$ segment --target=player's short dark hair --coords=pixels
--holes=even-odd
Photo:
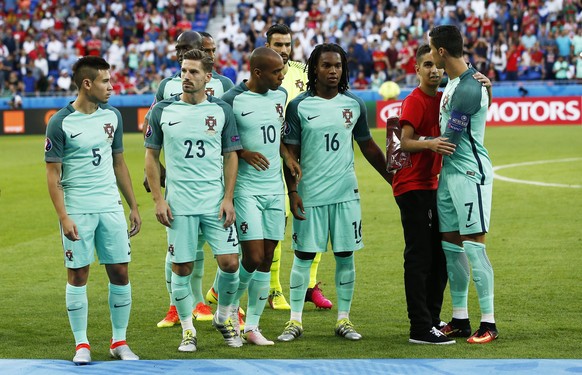
[[[291,29],[286,25],[285,24],[277,23],[279,24],[274,24],[270,27],[269,28],[266,33],[267,39],[267,43],[269,43],[270,45],[271,39],[273,34],[280,34],[287,35],[287,34],[291,35],[292,33]]]
[[[84,79],[89,79],[93,81],[97,78],[99,74],[99,70],[110,70],[110,65],[106,60],[99,56],[84,56],[77,61],[72,67],[73,73],[73,80],[78,88],[82,88],[82,83]]]
[[[431,49],[429,45],[427,44],[422,44],[418,49],[416,55],[416,61],[418,61],[426,54],[431,52]]]
[[[201,61],[203,69],[206,73],[212,72],[213,66],[214,65],[212,59],[205,54],[207,53],[197,49],[193,49],[186,52],[183,56],[183,60],[188,60]]]
[[[338,91],[341,93],[345,92],[348,88],[349,82],[348,67],[346,53],[339,45],[332,43],[322,43],[324,44],[317,45],[311,54],[308,60],[307,69],[308,80],[306,89],[316,93],[317,67],[322,53],[327,52],[334,52],[339,54],[341,58],[342,68],[342,72],[338,86]]]
[[[459,29],[453,25],[441,25],[435,27],[429,32],[430,42],[434,47],[446,49],[451,56],[455,58],[463,57],[463,38]]]
[[[198,32],[202,37],[203,38],[209,38],[213,39],[212,35],[210,33],[203,31],[198,31]]]

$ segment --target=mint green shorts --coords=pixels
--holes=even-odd
[[[79,234],[80,240],[76,241],[72,241],[66,238],[61,230],[61,234],[64,253],[64,261],[65,267],[73,269],[81,268],[91,264],[95,261],[95,250],[100,264],[116,264],[127,263],[131,261],[131,251],[127,223],[123,211],[116,212],[85,214],[71,214],[70,217],[76,225]]]
[[[476,183],[459,173],[452,173],[448,172],[443,168],[439,180],[439,184],[437,192],[437,205],[439,220],[440,233],[459,231],[461,235],[465,235],[483,233],[487,233],[489,229],[492,195],[492,184],[481,185]]]
[[[301,221],[294,218],[293,223],[292,246],[293,250],[311,253],[326,252],[328,243],[331,242],[331,246],[334,253],[340,252],[355,251],[363,248],[361,209],[359,199],[350,201],[327,205],[311,207],[305,207],[305,214],[306,220]]]
[[[187,263],[199,259],[198,250],[200,229],[204,234],[204,238],[208,243],[214,255],[239,254],[239,242],[234,224],[227,228],[223,228],[223,220],[218,220],[218,213],[213,214],[195,215],[175,215],[170,228],[166,228],[168,241],[168,252],[172,263]]]
[[[251,196],[235,197],[234,202],[236,214],[236,223],[238,232],[239,240],[244,241],[264,239],[283,241],[285,230],[285,195],[265,195],[263,196]]]

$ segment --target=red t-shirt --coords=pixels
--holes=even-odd
[[[442,163],[442,156],[430,150],[424,150],[423,152],[410,153],[412,166],[397,171],[394,176],[392,187],[394,196],[398,196],[413,190],[436,190],[438,185],[438,181],[437,177],[440,172]],[[417,87],[411,93],[402,104],[400,119],[400,125],[408,124],[414,128],[416,134],[423,136],[437,137],[440,136],[439,122],[439,111],[442,92],[438,92],[435,97],[429,96]]]

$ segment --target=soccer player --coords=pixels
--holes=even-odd
[[[239,301],[248,287],[248,296],[247,319],[245,324],[243,338],[249,343],[260,345],[273,345],[274,342],[265,338],[259,329],[259,320],[269,295],[270,270],[274,250],[279,241],[283,240],[285,229],[285,192],[282,175],[281,156],[283,156],[294,176],[299,176],[299,164],[289,156],[285,146],[281,144],[281,129],[284,122],[284,107],[287,95],[285,90],[280,87],[284,76],[282,72],[284,65],[281,56],[268,47],[259,47],[253,51],[250,57],[250,78],[225,94],[222,99],[232,106],[241,138],[243,149],[238,151],[239,157],[245,161],[240,163],[234,195],[235,209],[237,213],[237,227],[243,254],[242,265],[239,270],[240,283],[236,297]]]
[[[455,344],[454,340],[440,332],[440,313],[447,280],[445,255],[442,250],[436,205],[436,192],[443,154],[450,155],[456,146],[441,138],[438,126],[440,100],[443,93],[438,91],[443,75],[443,70],[436,67],[430,52],[430,47],[425,44],[417,49],[415,69],[420,83],[403,102],[400,116],[401,136],[401,147],[403,151],[410,152],[411,165],[396,171],[392,182],[393,193],[400,210],[405,242],[404,259],[404,280],[408,313],[410,321],[410,342],[421,344]]]
[[[290,102],[285,116],[290,132],[283,139],[294,160],[299,160],[303,176],[298,184],[285,167],[285,174],[293,219],[293,248],[295,252],[290,281],[291,316],[282,334],[277,338],[281,341],[292,341],[303,334],[302,313],[312,260],[318,252],[325,252],[330,239],[336,262],[335,283],[338,297],[338,315],[335,331],[336,335],[352,340],[358,340],[362,337],[355,329],[349,317],[355,282],[354,252],[363,247],[360,199],[354,164],[353,137],[369,163],[390,183],[392,176],[386,170],[386,160],[383,152],[373,140],[367,125],[366,109],[363,101],[349,91],[346,53],[337,44],[323,44],[316,47],[309,58],[307,91]]]
[[[468,68],[463,58],[463,38],[457,27],[450,25],[434,27],[429,34],[431,53],[437,68],[444,68],[450,79],[444,91],[440,105],[440,129],[443,136],[456,145],[454,153],[443,157],[443,165],[437,192],[437,202],[440,230],[442,234],[442,246],[445,253],[449,278],[453,309],[453,319],[441,331],[451,337],[468,337],[468,343],[487,343],[496,339],[498,335],[494,317],[494,276],[492,267],[486,253],[485,236],[489,227],[491,204],[493,175],[491,162],[484,144],[484,134],[489,96],[485,88],[472,76],[476,71],[472,68]],[[481,323],[479,328],[472,336],[467,306],[469,278],[472,269],[481,311]]]
[[[129,237],[136,235],[141,228],[141,221],[128,170],[123,155],[123,122],[119,111],[107,103],[113,91],[110,79],[110,65],[100,57],[89,56],[79,59],[73,66],[73,78],[79,90],[77,98],[50,118],[46,133],[45,154],[48,190],[60,222],[65,265],[67,269],[66,304],[70,324],[76,343],[76,353],[72,361],[79,365],[91,363],[90,346],[87,336],[88,305],[87,286],[90,265],[94,260],[95,248],[100,263],[105,265],[109,281],[109,306],[113,331],[110,348],[111,357],[125,360],[139,360],[126,343],[126,333],[132,304],[131,287],[128,274],[128,264],[131,259]],[[129,232],[120,197],[120,189],[130,209],[129,218],[132,227]]]
[[[191,281],[194,300],[193,317],[199,321],[211,321],[213,316],[211,307],[204,303],[204,297],[202,289],[202,279],[204,272],[204,255],[203,246],[205,242],[202,232],[200,233],[197,253],[193,268]],[[204,32],[186,31],[179,35],[176,41],[176,57],[181,66],[183,54],[192,49],[199,49],[206,53],[214,62],[216,48],[212,36]],[[170,98],[182,92],[182,82],[179,71],[173,76],[162,80],[157,92],[155,100],[152,106],[159,101]],[[164,318],[156,325],[160,328],[171,327],[180,321],[171,297],[171,261],[168,253],[165,262],[165,273],[166,285],[170,298],[170,307]],[[218,97],[234,86],[232,81],[213,70],[211,80],[206,86],[206,94]],[[162,177],[165,176],[165,169],[162,169]],[[162,187],[164,186],[165,178],[162,178]],[[144,135],[147,128],[147,122],[144,128]],[[148,183],[146,178],[144,184]],[[218,301],[215,297],[214,302]]]
[[[196,332],[192,320],[193,297],[190,279],[197,250],[199,231],[203,232],[216,258],[220,271],[218,282],[218,307],[212,323],[221,332],[226,343],[232,347],[242,347],[242,341],[232,322],[231,316],[237,309],[233,304],[239,282],[238,257],[238,240],[234,224],[235,218],[233,194],[238,166],[238,159],[236,152],[241,146],[232,109],[224,102],[205,93],[205,86],[212,76],[213,61],[200,50],[190,50],[184,54],[181,67],[182,93],[157,104],[152,110],[145,140],[146,154],[146,172],[155,204],[156,217],[160,223],[167,227],[168,247],[172,262],[172,297],[182,325],[182,341],[178,350],[184,352],[195,352],[197,343]],[[165,157],[167,169],[167,187],[165,197],[161,193],[160,166],[159,158],[162,147],[165,151]]]
[[[266,46],[274,50],[282,57],[284,64],[283,74],[285,75],[282,86],[288,93],[287,101],[286,105],[299,94],[305,92],[307,85],[307,76],[305,64],[298,62],[289,60],[292,47],[292,33],[289,27],[283,24],[275,24],[268,29]],[[271,270],[271,275],[269,299],[269,304],[273,309],[284,310],[291,309],[282,292],[282,288],[280,282],[280,275],[281,243],[280,241],[275,250]],[[314,303],[316,307],[324,309],[331,309],[333,305],[331,301],[324,296],[317,282],[317,273],[318,267],[321,257],[321,253],[317,253],[313,260],[310,272],[310,279],[305,298],[306,301]],[[287,195],[286,200],[286,215],[289,216],[289,199]]]

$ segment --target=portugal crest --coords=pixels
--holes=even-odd
[[[113,142],[114,127],[110,124],[112,123],[106,123],[108,124],[104,124],[103,128],[106,135],[108,136],[107,141],[111,143]]]
[[[69,261],[73,261],[73,254],[72,249],[71,251],[70,249],[65,251],[65,256],[68,260]]]
[[[246,221],[241,223],[240,227],[242,234],[246,234],[248,230],[248,224]]]
[[[214,116],[207,116],[205,120],[205,126],[209,127],[207,128],[209,129],[205,132],[210,135],[215,135],[216,133],[217,132],[213,129],[216,127],[217,123],[217,122]]]
[[[171,256],[174,256],[174,248],[173,244],[170,244],[168,248],[168,252],[169,252]]]
[[[214,96],[215,94],[215,93],[214,89],[210,87],[206,87],[205,90],[205,94],[207,95]]]
[[[351,110],[349,109],[344,109],[342,113],[342,115],[345,120],[345,127],[348,128],[353,124],[351,121],[352,117],[353,119],[353,114]]]
[[[298,79],[295,81],[295,85],[301,92],[305,91],[305,84],[302,80]]]

